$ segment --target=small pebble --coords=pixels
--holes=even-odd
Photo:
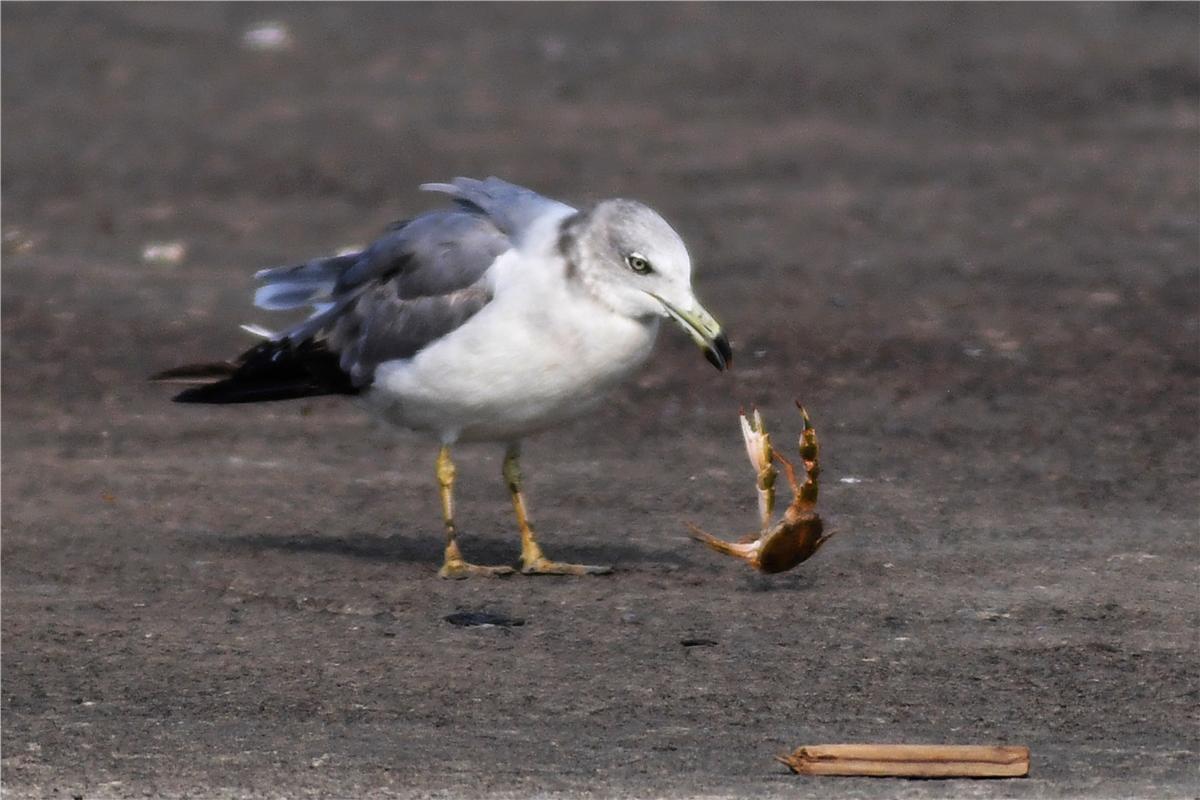
[[[242,36],[242,45],[248,49],[259,51],[279,51],[289,49],[294,43],[290,31],[284,24],[274,21],[257,23],[246,29]]]
[[[553,35],[547,35],[540,38],[537,43],[540,53],[545,60],[551,62],[556,62],[561,61],[568,51],[568,46],[566,40],[559,36]]]
[[[3,253],[7,255],[10,254],[23,254],[32,250],[34,246],[33,240],[23,229],[16,227],[6,227],[3,231]]]
[[[187,251],[186,246],[181,242],[155,242],[146,244],[142,251],[142,259],[144,263],[166,266],[173,266],[179,264],[185,258]]]

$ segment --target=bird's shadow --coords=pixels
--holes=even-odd
[[[419,534],[394,534],[383,536],[364,533],[341,536],[314,534],[295,534],[287,535],[256,533],[222,537],[223,546],[239,550],[324,554],[388,563],[413,563],[437,565],[441,563],[444,541],[440,535]],[[608,543],[594,544],[569,541],[550,545],[540,540],[552,558],[583,563],[607,564],[619,568],[622,564],[676,562],[680,560],[657,552],[651,553],[633,545]],[[519,561],[520,539],[516,537],[466,535],[460,535],[458,541],[466,558],[475,563],[515,563]]]
[[[820,579],[801,570],[779,575],[767,575],[745,570],[744,566],[720,557],[715,561],[708,561],[701,550],[699,555],[675,550],[646,549],[627,543],[591,543],[567,540],[547,546],[552,558],[573,562],[611,565],[619,572],[629,570],[647,573],[674,573],[680,570],[705,575],[717,582],[734,570],[735,579],[729,590],[752,593],[808,593],[820,590]],[[386,535],[355,533],[349,535],[246,533],[215,538],[209,534],[192,542],[198,549],[253,552],[270,551],[347,557],[375,562],[397,564],[404,563],[437,566],[442,561],[444,541],[439,533],[397,533]],[[479,564],[518,564],[520,547],[518,536],[487,535],[477,536],[467,533],[458,537],[466,559]]]

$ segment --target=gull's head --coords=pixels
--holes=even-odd
[[[691,261],[682,239],[657,212],[636,201],[612,198],[565,220],[559,245],[571,269],[597,298],[616,312],[632,318],[669,317],[675,320],[704,351],[707,358],[719,371],[731,366],[732,354],[728,341],[719,324],[695,297],[691,284]]]

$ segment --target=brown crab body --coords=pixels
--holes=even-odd
[[[765,573],[777,573],[789,570],[813,556],[832,535],[824,533],[823,521],[815,509],[819,488],[819,445],[814,428],[805,409],[797,403],[804,422],[799,449],[805,470],[804,484],[798,483],[792,463],[773,450],[759,413],[755,411],[752,418],[741,415],[741,426],[749,458],[756,471],[761,523],[760,533],[747,536],[736,542],[722,540],[691,524],[693,537],[718,551],[745,560],[754,568]],[[775,460],[781,462],[795,498],[777,523],[771,524],[774,503]]]

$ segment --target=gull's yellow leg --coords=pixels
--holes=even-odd
[[[447,542],[444,557],[444,563],[438,575],[443,578],[464,578],[474,575],[496,576],[513,573],[513,568],[508,566],[480,566],[468,563],[463,559],[456,540],[456,528],[453,515],[453,487],[456,471],[447,446],[443,446],[439,453],[436,464],[436,473],[439,486]]]
[[[521,475],[519,465],[519,446],[514,444],[509,446],[505,456],[503,467],[503,475],[511,496],[521,535],[522,552],[521,550],[522,573],[527,574],[580,575],[594,575],[611,573],[611,566],[595,566],[555,562],[547,559],[537,542],[532,524],[529,519],[521,487]]]

